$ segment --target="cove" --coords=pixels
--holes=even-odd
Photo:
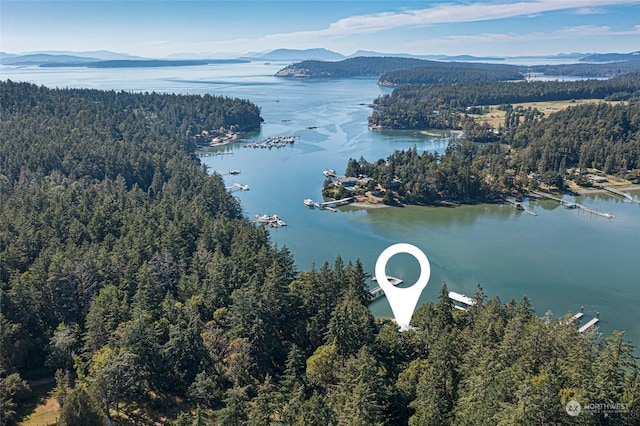
[[[366,125],[371,110],[366,104],[390,90],[376,86],[376,78],[307,81],[278,79],[272,75],[285,64],[247,63],[175,68],[124,69],[46,68],[2,68],[1,78],[43,84],[50,87],[88,87],[97,89],[212,94],[248,99],[260,106],[265,122],[259,132],[245,135],[235,143],[210,150],[211,154],[223,152],[228,154],[202,157],[201,161],[212,172],[220,173],[228,186],[238,183],[249,186],[250,190],[233,192],[241,201],[246,217],[275,213],[289,225],[271,230],[272,243],[290,248],[300,271],[330,262],[340,255],[345,262],[361,259],[366,271],[372,274],[377,257],[386,247],[399,242],[413,243],[426,253],[431,264],[431,279],[419,303],[435,300],[444,281],[451,290],[471,296],[480,282],[488,297],[499,297],[503,302],[528,296],[540,316],[549,310],[558,316],[584,308],[587,318],[600,313],[600,331],[607,336],[614,329],[623,330],[636,345],[640,344],[640,330],[637,309],[640,291],[640,206],[606,194],[566,198],[598,211],[613,213],[614,219],[608,219],[561,207],[553,200],[528,200],[525,205],[539,215],[534,217],[500,204],[463,205],[454,207],[418,207],[368,209],[341,207],[338,212],[311,210],[302,205],[305,198],[320,200],[324,169],[331,168],[343,174],[348,159],[362,156],[370,161],[386,157],[396,149],[413,148],[442,152],[448,144],[449,136],[397,131],[370,131]],[[388,265],[389,274],[404,279],[407,284],[414,282],[419,274],[417,263],[410,256],[393,256]],[[297,135],[296,142],[279,149],[243,149],[243,143],[279,135]],[[391,316],[389,304],[382,298],[370,306],[376,316]],[[240,170],[238,175],[228,174],[232,170]]]

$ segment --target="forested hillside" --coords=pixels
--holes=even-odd
[[[380,76],[379,84],[384,85],[454,83],[463,82],[520,80],[527,74],[540,74],[550,76],[574,76],[596,78],[610,78],[629,73],[640,71],[640,61],[624,61],[600,64],[585,64],[539,65],[529,66],[495,63],[489,63],[454,61],[437,61],[413,58],[393,57],[371,57],[361,56],[338,61],[330,61],[308,60],[290,65],[277,72],[275,76],[302,78],[343,78],[363,76]]]
[[[395,86],[411,84],[423,84],[428,85],[448,83],[490,82],[524,80],[525,76],[517,66],[478,64],[477,65],[454,63],[449,64],[435,63],[430,65],[388,72],[381,75],[379,80],[379,84],[385,86]]]
[[[309,60],[290,65],[277,72],[275,76],[287,77],[343,78],[361,76],[376,76],[394,70],[410,68],[424,65],[430,62],[423,60],[411,58],[385,57],[357,57],[334,62],[326,61]]]
[[[570,82],[547,81],[521,82],[491,82],[427,85],[412,85],[395,88],[391,95],[386,95],[374,101],[377,107],[369,119],[370,126],[390,128],[425,129],[429,128],[444,129],[462,129],[466,119],[465,115],[470,107],[531,102],[585,99],[622,100],[637,99],[640,95],[640,73],[631,73],[607,80],[585,80]]]
[[[193,135],[206,129],[228,128],[249,129],[259,125],[259,109],[249,102],[210,96],[187,96],[79,90],[54,90],[23,83],[1,82],[0,93],[0,424],[16,424],[31,393],[25,379],[56,378],[53,394],[61,404],[60,425],[100,424],[108,416],[114,425],[152,424],[189,425],[483,425],[488,424],[631,425],[640,423],[640,386],[633,348],[621,332],[600,339],[594,332],[580,334],[566,318],[538,317],[526,297],[506,304],[486,297],[479,286],[475,297],[478,303],[467,312],[453,311],[444,285],[438,301],[425,304],[414,315],[415,330],[400,333],[390,320],[375,320],[368,308],[367,274],[358,260],[344,261],[339,257],[309,271],[298,271],[288,249],[271,245],[268,230],[243,219],[239,203],[226,191],[220,175],[208,175],[193,154]],[[584,410],[579,417],[570,417],[564,408],[571,399],[584,404],[617,404],[615,413]]]
[[[498,133],[488,126],[467,122],[462,138],[451,141],[444,154],[425,152],[418,154],[416,149],[396,152],[385,159],[351,159],[346,166],[346,176],[365,175],[373,179],[365,189],[374,189],[379,185],[385,193],[385,203],[436,204],[445,201],[454,202],[493,201],[509,196],[522,195],[526,189],[535,188],[541,181],[552,186],[563,188],[566,179],[581,180],[581,176],[569,171],[570,168],[585,171],[588,167],[602,170],[608,174],[617,174],[632,181],[638,181],[640,164],[640,102],[634,101],[624,104],[612,105],[604,103],[585,104],[554,113],[544,119],[536,111],[506,107],[505,124]],[[530,178],[532,172],[539,177]]]

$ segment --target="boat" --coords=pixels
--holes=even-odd
[[[323,171],[323,175],[328,178],[329,177],[336,177],[336,173],[335,170],[331,169],[327,170],[326,169]]]
[[[236,175],[241,173],[241,171],[239,170],[231,170],[229,173],[232,175]]]
[[[312,199],[308,198],[304,200],[304,204],[305,206],[313,208],[314,206],[314,201]]]

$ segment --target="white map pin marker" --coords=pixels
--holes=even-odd
[[[430,264],[425,254],[418,247],[405,243],[399,243],[391,246],[384,250],[377,259],[375,267],[375,273],[376,279],[380,287],[385,293],[397,322],[401,330],[408,328],[412,316],[420,296],[422,292],[428,283],[430,276]],[[421,272],[419,277],[415,284],[407,288],[399,288],[392,285],[387,278],[386,271],[386,266],[391,257],[400,253],[406,253],[412,255],[419,263]]]

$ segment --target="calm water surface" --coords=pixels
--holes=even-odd
[[[289,81],[272,77],[284,64],[250,63],[195,67],[140,69],[103,69],[1,68],[0,78],[38,83],[53,87],[80,87],[134,91],[148,91],[223,95],[248,99],[260,106],[265,120],[260,132],[246,136],[244,140],[210,151],[228,154],[202,157],[209,170],[219,172],[230,186],[236,182],[249,185],[251,190],[235,192],[249,218],[257,214],[278,214],[289,226],[271,231],[272,242],[292,250],[300,270],[332,261],[339,255],[347,262],[359,258],[371,274],[378,256],[389,245],[399,242],[414,243],[428,255],[432,270],[430,283],[422,294],[422,301],[436,300],[441,285],[445,280],[450,290],[472,295],[479,282],[489,297],[497,296],[503,301],[529,296],[540,315],[549,310],[557,315],[578,311],[583,305],[588,318],[600,311],[600,331],[607,335],[614,329],[624,329],[635,344],[640,344],[640,206],[605,195],[578,196],[575,200],[590,208],[616,215],[611,220],[560,207],[553,201],[530,201],[528,207],[538,213],[537,218],[502,205],[473,205],[448,208],[417,207],[369,209],[342,207],[338,213],[306,209],[303,205],[304,198],[320,200],[324,169],[332,168],[342,174],[348,159],[362,156],[369,160],[385,157],[396,149],[409,149],[445,151],[449,136],[434,137],[415,132],[374,132],[367,129],[368,102],[390,91],[376,86],[376,79],[368,78],[328,81]],[[419,274],[417,261],[407,255],[397,255],[388,263],[388,272],[412,284]],[[297,142],[284,148],[267,150],[243,148],[242,143],[274,135],[298,135]],[[381,299],[370,306],[376,315],[387,316],[392,314],[385,299]],[[240,175],[228,175],[234,169],[242,170]]]

